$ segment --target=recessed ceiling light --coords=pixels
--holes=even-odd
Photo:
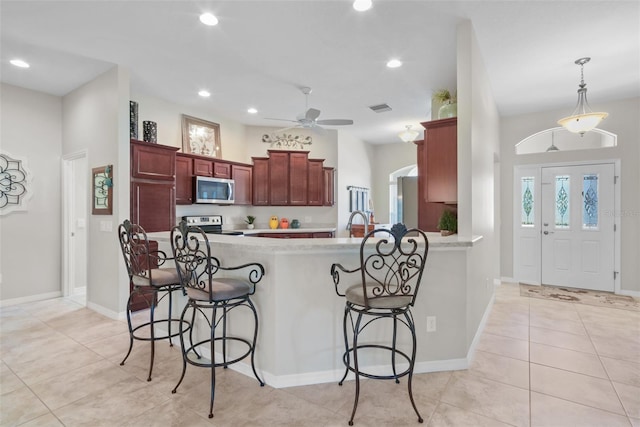
[[[210,97],[211,93],[206,90],[200,90],[198,93],[199,96],[204,97]]]
[[[250,108],[246,111],[251,114],[255,114],[259,111],[258,110],[254,108]]]
[[[15,66],[22,68],[29,68],[30,66],[28,63],[20,59],[12,59],[14,60],[10,60],[10,63]]]
[[[391,59],[386,64],[388,68],[397,68],[402,66],[402,62],[400,60],[396,59]]]
[[[199,18],[202,23],[209,26],[214,26],[218,24],[218,20],[217,17],[210,13],[203,13],[205,14],[201,14]]]
[[[353,8],[357,11],[364,11],[369,10],[372,6],[372,0],[355,0],[353,3]]]

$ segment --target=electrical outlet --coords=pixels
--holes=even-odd
[[[427,332],[435,332],[436,330],[436,317],[434,316],[428,316],[427,319]]]

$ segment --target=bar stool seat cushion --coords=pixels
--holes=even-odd
[[[405,307],[411,303],[412,299],[412,295],[399,295],[379,297],[374,297],[374,288],[383,286],[377,283],[366,283],[369,306],[375,309],[395,309]],[[346,289],[345,294],[346,300],[351,303],[365,307],[364,290],[362,284],[356,284]]]
[[[158,268],[156,269],[152,269],[151,276],[151,286],[158,287],[166,286],[170,285],[179,284],[180,280],[177,272],[175,268]],[[149,286],[149,281],[148,277],[136,275],[133,275],[132,280],[135,286]],[[148,269],[147,272],[148,275]]]
[[[230,278],[219,278],[212,282],[213,287],[212,300],[215,301],[223,301],[244,296],[251,293],[251,288],[250,284],[243,280]],[[194,300],[201,301],[209,301],[209,286],[207,283],[203,289],[196,289],[192,287],[188,287],[186,290],[188,297]]]

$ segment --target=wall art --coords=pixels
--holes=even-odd
[[[306,145],[312,145],[312,136],[307,136],[288,134],[277,135],[273,134],[264,134],[262,138],[262,143],[270,143],[270,148],[283,149],[304,149]]]
[[[222,157],[220,134],[220,125],[216,123],[211,122],[182,114],[182,151],[185,153],[220,158]]]
[[[113,207],[113,169],[112,165],[107,165],[107,166],[92,168],[92,215],[112,215]]]
[[[12,155],[4,151],[0,151],[0,215],[5,215],[15,211],[27,211],[27,203],[33,194],[32,175],[26,167],[26,160]]]

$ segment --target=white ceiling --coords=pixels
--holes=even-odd
[[[1,78],[3,82],[62,96],[118,63],[131,69],[132,91],[161,98],[183,105],[194,105],[245,124],[275,126],[281,125],[264,117],[294,118],[305,110],[305,100],[299,88],[306,85],[313,88],[308,105],[323,111],[319,119],[350,118],[356,123],[343,129],[370,143],[399,142],[397,135],[408,124],[418,125],[431,117],[430,94],[441,88],[456,88],[456,26],[465,19],[471,19],[501,115],[509,115],[563,108],[570,115],[575,103],[580,70],[573,60],[589,55],[593,60],[584,67],[591,107],[608,100],[640,96],[640,1],[428,1],[374,0],[374,8],[361,14],[351,8],[352,0],[299,1],[44,1],[1,1]],[[198,21],[199,13],[210,11],[220,19],[216,27],[206,27]],[[394,110],[384,113],[373,113],[368,106],[387,102]],[[32,65],[26,70],[11,66],[8,61],[18,56]],[[385,63],[391,58],[398,58],[405,64],[399,69],[387,69]],[[199,98],[197,91],[206,87],[213,95],[207,99]],[[260,111],[250,116],[246,111],[251,105]]]

